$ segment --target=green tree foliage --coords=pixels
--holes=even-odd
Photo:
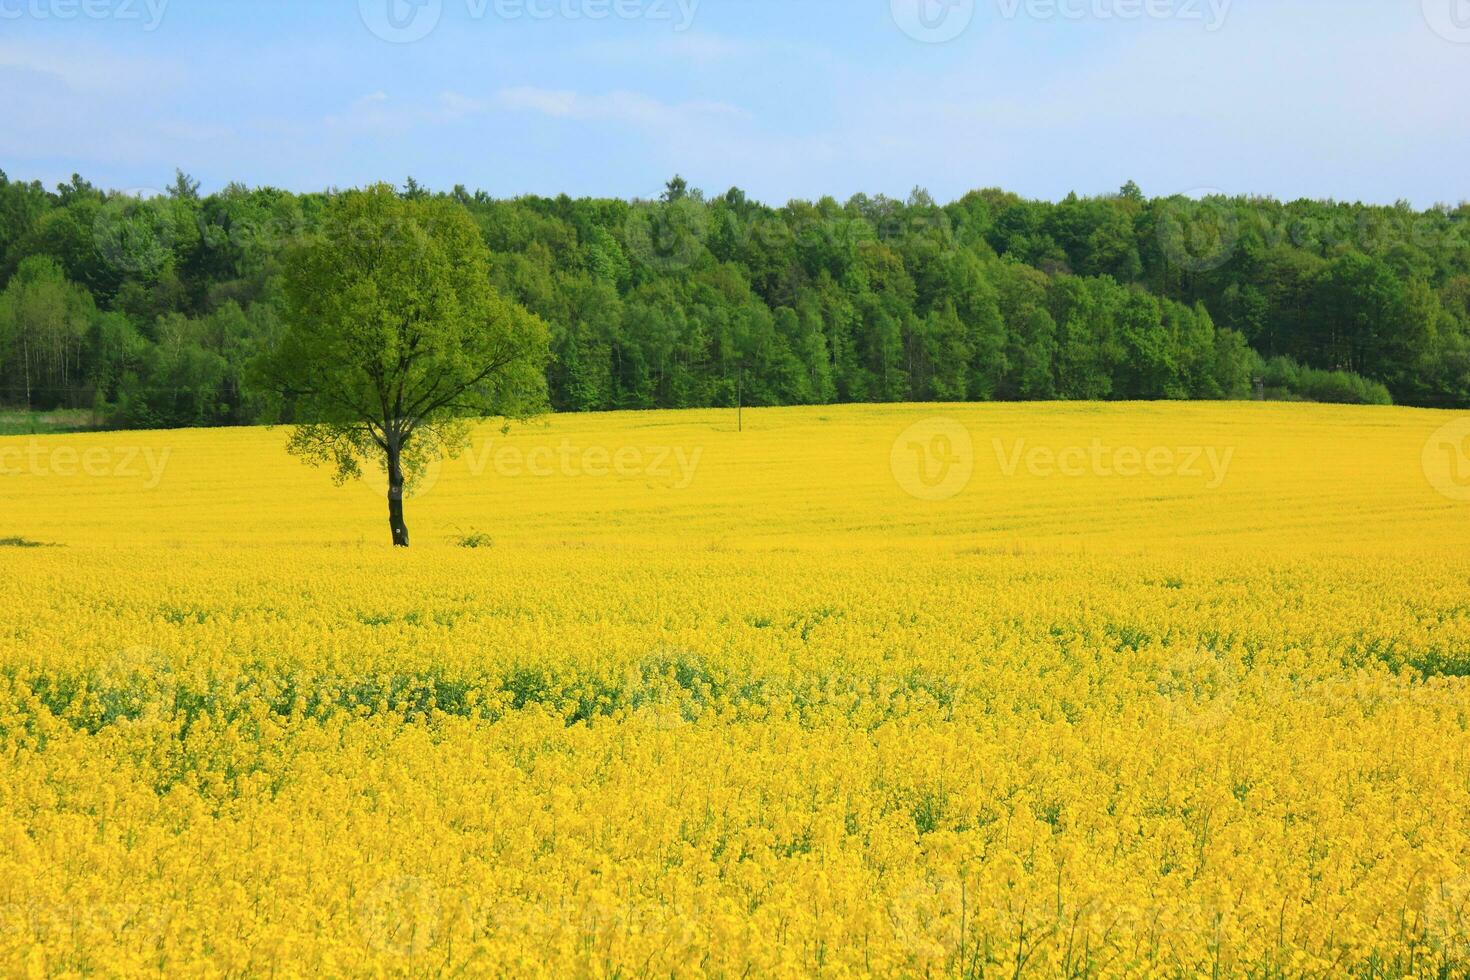
[[[24,259],[0,296],[0,382],[12,402],[31,408],[47,402],[50,393],[68,391],[82,376],[84,348],[97,313],[90,293],[67,280],[57,262],[43,255]]]
[[[1237,197],[1149,199],[1131,182],[1114,195],[1042,203],[990,188],[941,205],[920,189],[904,200],[868,195],[765,206],[736,189],[711,197],[676,177],[654,201],[524,197],[503,201],[460,187],[441,195],[413,182],[397,196],[466,213],[487,250],[475,260],[494,289],[544,320],[552,357],[545,374],[550,405],[561,411],[732,405],[739,394],[753,405],[838,401],[1250,397],[1259,378],[1270,397],[1337,398],[1442,406],[1470,405],[1470,207],[1429,209]],[[90,406],[120,425],[232,424],[274,418],[267,401],[243,382],[242,366],[281,333],[296,243],[320,233],[343,194],[301,194],[232,185],[209,195],[179,172],[164,195],[141,199],[101,191],[79,177],[52,190],[0,176],[0,289],[13,306],[23,290],[82,295],[80,339],[11,315],[0,328],[0,400],[24,405],[28,369],[33,407]]]
[[[398,195],[386,184],[337,196],[327,209],[319,230],[293,247],[285,262],[285,324],[274,344],[253,361],[253,377],[290,407],[296,422],[289,450],[310,462],[333,464],[338,482],[361,476],[361,463],[376,460],[386,473],[390,527],[394,545],[408,547],[409,539],[403,512],[404,493],[429,461],[442,454],[455,455],[467,441],[467,420],[495,416],[523,418],[544,406],[547,329],[540,319],[504,298],[489,284],[487,249],[474,222],[459,203],[422,194]]]

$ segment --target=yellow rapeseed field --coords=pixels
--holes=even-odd
[[[6,601],[0,608],[0,974],[717,976],[1465,976],[1470,962],[1470,423],[1448,413],[1295,404],[814,407],[725,412],[558,416],[509,431],[486,425],[469,452],[428,473],[407,508],[414,548],[394,552],[377,489],[333,483],[286,454],[284,429],[0,437],[0,539]]]

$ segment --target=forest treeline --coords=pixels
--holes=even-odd
[[[1115,195],[1043,203],[990,188],[941,206],[920,189],[905,201],[867,196],[766,207],[736,189],[711,198],[675,178],[657,201],[523,197],[506,201],[457,187],[447,194],[471,213],[492,253],[486,273],[496,287],[548,322],[554,356],[547,373],[551,407],[566,411],[642,408],[928,400],[1276,398],[1447,406],[1470,403],[1470,207],[1413,208],[1233,197],[1147,199],[1132,182]],[[0,406],[87,409],[109,425],[186,426],[266,422],[247,367],[282,330],[282,272],[293,244],[314,233],[331,192],[304,194],[234,185],[207,196],[182,172],[164,193],[137,196],[100,190],[79,177],[52,190],[0,176]],[[400,194],[429,197],[411,178]]]

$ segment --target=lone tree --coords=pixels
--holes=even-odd
[[[403,513],[403,496],[427,463],[442,455],[455,456],[468,443],[471,420],[493,417],[524,420],[546,404],[544,368],[549,356],[547,328],[540,319],[498,294],[489,281],[489,253],[471,216],[457,203],[444,199],[404,199],[387,184],[335,196],[327,207],[320,232],[287,252],[285,329],[275,346],[255,363],[256,382],[281,399],[283,415],[296,425],[287,450],[314,465],[333,464],[337,484],[362,476],[361,462],[374,458],[386,473],[389,520],[394,546],[408,547],[409,536]]]

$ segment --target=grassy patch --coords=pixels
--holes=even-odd
[[[100,428],[91,411],[78,409],[70,409],[41,412],[18,409],[0,409],[0,435],[50,434],[89,431]]]

